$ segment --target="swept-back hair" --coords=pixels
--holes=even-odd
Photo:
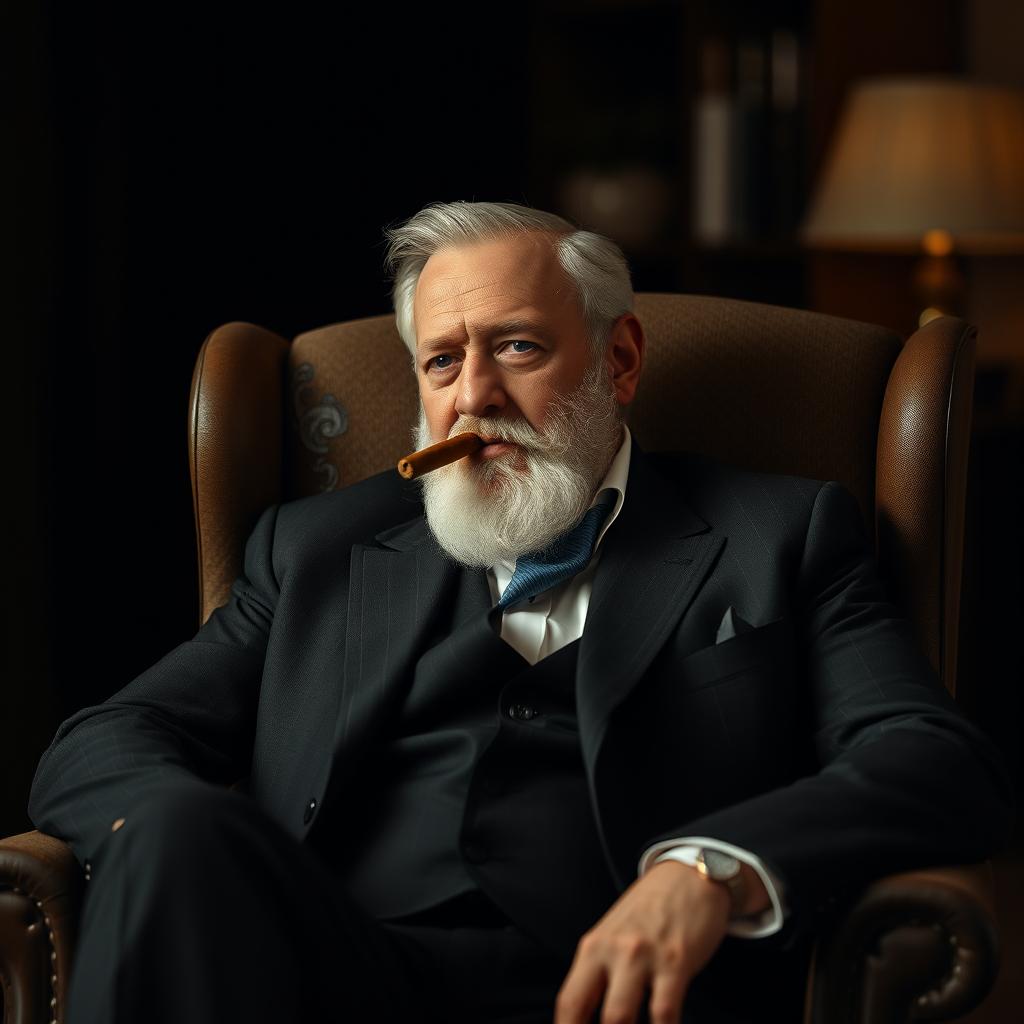
[[[443,248],[536,231],[549,235],[561,266],[574,283],[592,346],[603,352],[616,318],[633,309],[633,291],[629,271],[623,253],[613,241],[595,233],[576,229],[570,222],[556,215],[516,204],[461,201],[429,204],[403,224],[385,230],[388,247],[385,264],[394,281],[392,295],[399,333],[413,356],[417,347],[412,306],[419,275],[430,256]]]

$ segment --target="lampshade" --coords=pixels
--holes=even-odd
[[[969,253],[1024,251],[1024,93],[949,77],[866,79],[851,92],[801,234],[811,247],[946,251],[952,248]]]

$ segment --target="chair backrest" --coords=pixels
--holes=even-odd
[[[682,295],[640,294],[635,305],[649,342],[641,389],[630,413],[630,427],[647,450],[691,450],[752,468],[843,482],[859,501],[892,594],[914,623],[921,646],[951,691],[955,689],[956,646],[962,564],[963,516],[973,374],[974,330],[962,321],[941,317],[903,342],[888,329],[818,314],[726,299]],[[292,343],[257,326],[228,323],[207,337],[196,363],[190,414],[190,450],[199,558],[202,619],[223,602],[238,571],[245,537],[262,508],[273,502],[341,487],[388,468],[413,445],[411,429],[418,412],[415,378],[391,315],[331,325],[299,335]]]

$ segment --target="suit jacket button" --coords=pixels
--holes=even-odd
[[[316,810],[317,802],[315,798],[310,798],[303,815],[303,823],[308,825],[312,819]]]

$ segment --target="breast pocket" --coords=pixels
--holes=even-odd
[[[737,677],[755,675],[776,676],[781,662],[790,663],[792,637],[789,621],[780,619],[741,633],[725,641],[701,648],[685,656],[673,666],[670,673],[676,685],[692,690],[727,682]]]
[[[800,757],[798,699],[799,660],[794,649],[794,625],[791,619],[780,619],[742,633],[726,641],[683,654],[669,648],[652,668],[652,672],[621,710],[622,731],[634,737],[630,754],[648,778],[673,779],[687,790],[685,798],[695,815],[757,795],[792,780]],[[690,769],[697,764],[707,769],[696,774]]]
[[[659,681],[659,701],[672,730],[684,749],[716,761],[736,796],[749,795],[788,776],[796,753],[794,743],[799,732],[798,683],[799,662],[795,652],[792,620],[780,619],[749,630],[725,641],[695,651],[672,664]]]

